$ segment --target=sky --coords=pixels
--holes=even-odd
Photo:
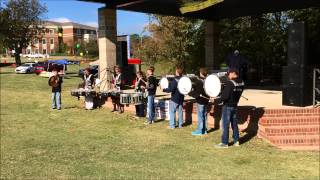
[[[48,12],[44,16],[45,19],[54,21],[63,22],[70,21],[88,25],[98,27],[98,8],[103,7],[105,4],[96,3],[92,3],[73,0],[40,0],[41,3],[47,5]],[[117,25],[118,35],[129,34],[141,34],[144,26],[148,24],[148,17],[146,14],[126,11],[117,11]]]

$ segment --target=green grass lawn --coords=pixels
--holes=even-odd
[[[59,112],[51,109],[51,91],[46,78],[38,77],[33,74],[13,74],[14,68],[1,68],[0,74],[1,86],[1,179],[152,179],[300,179],[319,179],[319,152],[302,152],[282,151],[270,146],[262,140],[255,138],[239,147],[226,149],[214,149],[214,144],[218,143],[220,138],[220,131],[215,131],[204,137],[192,137],[191,132],[196,126],[188,126],[179,130],[166,130],[167,122],[163,121],[150,126],[145,126],[142,120],[134,120],[130,114],[112,114],[109,109],[98,109],[91,111],[84,110],[80,101],[70,95],[70,91],[79,83],[80,79],[74,74],[69,74],[65,80],[63,86],[62,105],[63,109]]]

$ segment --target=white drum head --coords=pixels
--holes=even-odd
[[[178,83],[178,89],[181,94],[186,95],[190,93],[192,89],[192,80],[191,82],[190,78],[186,77],[182,77],[182,79],[181,77]]]
[[[215,97],[218,96],[221,90],[221,82],[217,75],[211,74],[213,75],[210,75],[205,79],[204,84],[204,89],[206,94],[211,97]]]
[[[98,86],[99,86],[101,82],[100,79],[95,79],[95,85]]]
[[[160,84],[161,89],[165,89],[169,87],[169,82],[167,78],[163,77],[162,79],[161,77]]]

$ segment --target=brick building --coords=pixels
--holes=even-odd
[[[59,47],[66,43],[67,49],[67,54],[75,54],[75,46],[77,43],[93,41],[97,41],[97,28],[93,27],[72,22],[62,22],[64,23],[49,21],[44,21],[44,27],[45,29],[43,33],[36,38],[24,51],[23,49],[23,54],[38,54],[36,53],[45,54],[53,54],[59,52]]]

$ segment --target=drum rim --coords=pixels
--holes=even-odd
[[[161,88],[164,88],[162,89],[167,88],[169,87],[169,81],[167,77],[162,77],[160,80],[159,84],[160,84]],[[167,86],[166,87],[162,87],[162,83],[160,82],[163,82],[163,80],[166,80],[166,84]]]
[[[221,92],[221,81],[218,75],[214,74],[212,74],[208,75],[205,79],[203,84],[203,88],[206,94],[211,97],[217,97],[215,96],[211,96],[207,91],[206,85],[207,83],[206,82],[208,81],[208,77],[213,76],[215,76],[219,81],[220,83],[219,90],[220,88],[219,92]],[[217,95],[218,97],[218,94]]]

